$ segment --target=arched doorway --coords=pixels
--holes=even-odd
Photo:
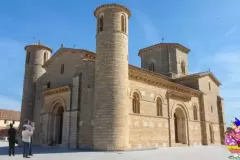
[[[211,125],[212,124],[209,124],[209,128],[210,136],[210,141],[213,145],[214,141],[214,134],[213,129]]]
[[[178,143],[187,144],[187,133],[186,124],[187,126],[186,121],[186,117],[184,112],[182,108],[178,107],[178,109],[177,107],[174,113],[174,125],[175,139],[175,143]]]
[[[62,140],[63,126],[63,116],[64,110],[63,106],[59,103],[58,103],[54,105],[51,115],[51,121],[50,136],[51,134],[50,138],[50,141],[53,141],[50,143],[57,144],[62,144]]]

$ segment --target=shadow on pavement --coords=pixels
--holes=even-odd
[[[68,153],[85,152],[93,152],[93,150],[87,149],[70,149],[58,147],[47,147],[33,146],[32,149],[33,156],[35,154],[44,154],[61,153]],[[0,147],[0,155],[8,155],[8,147],[6,146],[2,146],[4,147]],[[15,149],[15,155],[17,155],[22,154],[23,148],[20,146],[16,146]]]

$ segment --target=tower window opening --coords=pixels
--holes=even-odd
[[[183,61],[182,60],[181,65],[182,74],[186,74],[185,66],[185,62]]]
[[[162,107],[162,102],[160,98],[157,98],[156,106],[157,108],[157,116],[163,116]]]
[[[155,63],[150,63],[149,66],[149,70],[154,72],[155,71],[154,64]]]
[[[121,15],[121,31],[125,33],[126,33],[126,19],[125,15]]]
[[[27,52],[26,63],[27,65],[30,61],[30,52]]]
[[[211,90],[211,83],[209,81],[208,85],[209,83],[209,90]]]
[[[50,88],[51,86],[51,82],[48,82],[47,84],[47,88]]]
[[[198,115],[197,107],[195,106],[193,106],[193,116],[194,120],[198,120],[198,116],[197,113]]]
[[[103,30],[103,24],[104,26],[103,19],[103,15],[101,15],[99,19],[98,17],[98,32],[104,31]]]
[[[64,74],[64,64],[61,64],[61,69],[60,73],[63,74]]]
[[[133,113],[138,113],[139,115],[140,111],[140,100],[139,96],[136,92],[133,94],[132,105]]]
[[[44,64],[47,60],[47,52],[44,52]]]

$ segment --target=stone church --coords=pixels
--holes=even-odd
[[[178,43],[161,43],[141,49],[138,54],[141,59],[141,68],[128,64],[128,20],[131,15],[130,10],[122,5],[114,4],[105,4],[96,8],[94,12],[96,19],[96,53],[83,49],[67,48],[63,46],[52,55],[52,49],[40,43],[25,46],[26,60],[21,115],[21,124],[26,119],[34,120],[36,128],[33,139],[35,144],[42,145],[54,145],[71,148],[85,148],[97,150],[124,150],[179,146],[210,145],[224,144],[224,135],[225,125],[223,100],[219,94],[219,88],[221,84],[211,71],[192,74],[188,74],[188,59],[189,49]]]

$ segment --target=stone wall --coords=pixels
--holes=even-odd
[[[161,88],[145,84],[132,80],[130,80],[130,87],[128,91],[129,101],[129,123],[130,121],[129,127],[130,129],[129,134],[131,147],[134,149],[141,148],[152,148],[166,146],[175,146],[174,125],[172,116],[174,111],[178,105],[183,106],[186,111],[186,134],[188,141],[186,145],[202,145],[202,135],[200,119],[200,110],[199,101],[197,97],[192,97],[190,101],[184,102],[177,99],[167,99],[167,89]],[[140,114],[133,113],[132,108],[132,96],[134,92],[138,93],[140,96]],[[156,103],[156,97],[160,97],[162,101],[163,112],[163,116],[157,116]],[[197,115],[198,119],[194,120],[193,110],[193,106],[197,106]]]
[[[199,89],[205,93],[205,94],[203,97],[203,102],[204,112],[205,120],[204,124],[206,128],[206,136],[205,143],[208,144],[221,144],[221,138],[219,127],[219,121],[218,106],[218,102],[219,88],[215,82],[208,76],[207,76],[199,79]],[[212,128],[212,130],[214,137],[214,143],[211,142],[211,135],[210,128]]]
[[[82,73],[81,93],[80,110],[80,119],[79,117],[80,123],[79,128],[78,141],[77,139],[80,148],[93,148],[93,115],[94,95],[94,62],[92,61],[84,60],[83,63],[83,68],[80,68],[78,71]]]
[[[134,114],[130,114],[129,117],[130,122],[129,126],[130,130],[129,137],[129,141],[132,149],[154,148],[155,148],[167,146],[169,145],[169,136],[168,123],[168,119],[166,118],[159,117],[155,116],[139,115]]]

